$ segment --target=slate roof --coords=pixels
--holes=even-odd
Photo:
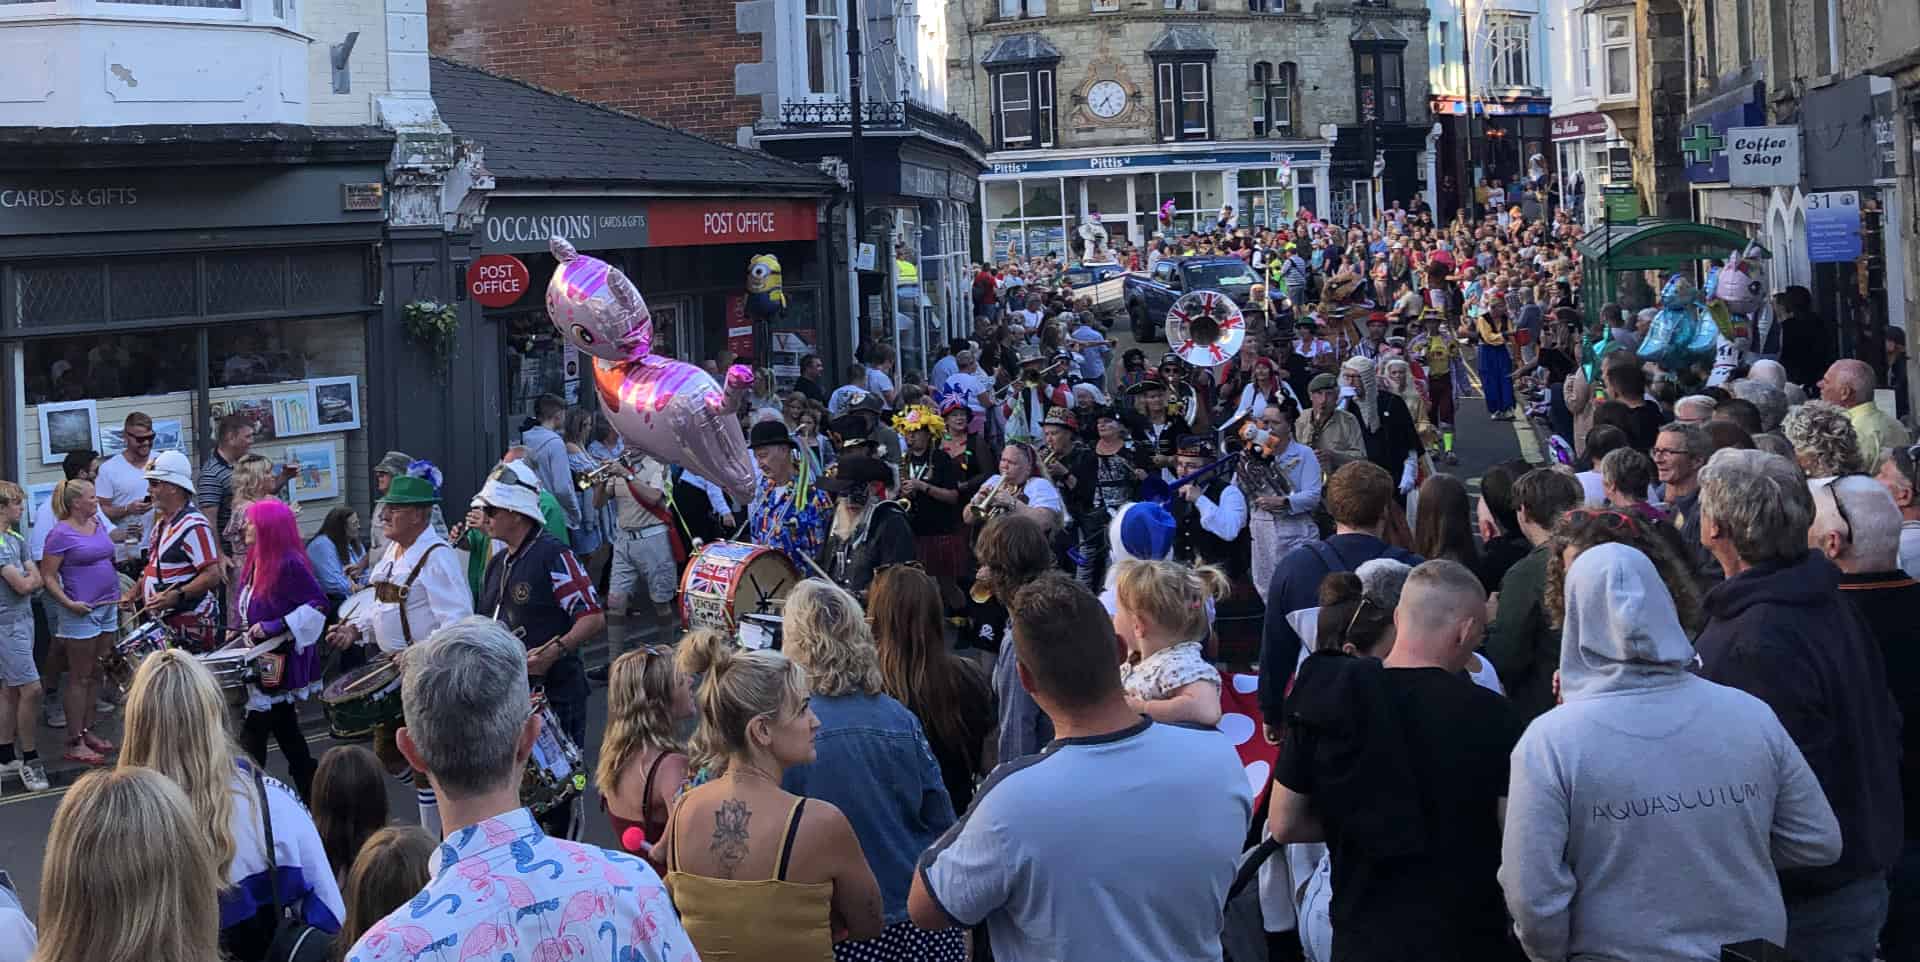
[[[1061,59],[1060,51],[1037,32],[1008,35],[995,43],[980,63],[984,66],[1030,63],[1057,62]]]
[[[1201,28],[1184,25],[1171,25],[1147,49],[1148,54],[1195,52],[1214,52],[1217,48],[1209,33]]]
[[[717,143],[661,124],[449,60],[431,59],[432,92],[443,119],[456,134],[475,140],[484,150],[484,165],[501,181],[598,182],[685,187],[723,185],[729,192],[830,193],[837,185],[823,172],[758,151]]]

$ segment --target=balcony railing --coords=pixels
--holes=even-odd
[[[936,112],[912,101],[868,101],[863,104],[861,117],[864,130],[918,130],[962,144],[983,154],[988,150],[985,141],[969,123],[953,114]],[[779,128],[791,130],[839,130],[851,127],[852,105],[845,101],[809,101],[784,101],[780,108]]]

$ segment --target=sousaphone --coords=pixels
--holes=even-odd
[[[1242,310],[1227,294],[1211,290],[1196,290],[1185,294],[1175,301],[1166,319],[1166,336],[1170,351],[1190,365],[1206,368],[1215,368],[1230,362],[1245,345],[1246,327]]]

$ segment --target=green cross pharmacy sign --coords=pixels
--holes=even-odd
[[[1696,124],[1691,127],[1691,134],[1682,140],[1681,144],[1688,165],[1712,165],[1716,156],[1725,152],[1726,139],[1722,136],[1715,134],[1711,126],[1704,124]]]

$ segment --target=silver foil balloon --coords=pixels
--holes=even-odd
[[[549,246],[559,263],[545,295],[550,320],[570,343],[593,357],[592,378],[606,416],[629,445],[664,462],[677,463],[742,497],[752,491],[755,469],[736,415],[753,378],[750,368],[736,365],[726,373],[726,390],[698,365],[652,354],[652,323],[643,298],[623,272],[601,260],[578,252],[566,241],[555,236]]]

